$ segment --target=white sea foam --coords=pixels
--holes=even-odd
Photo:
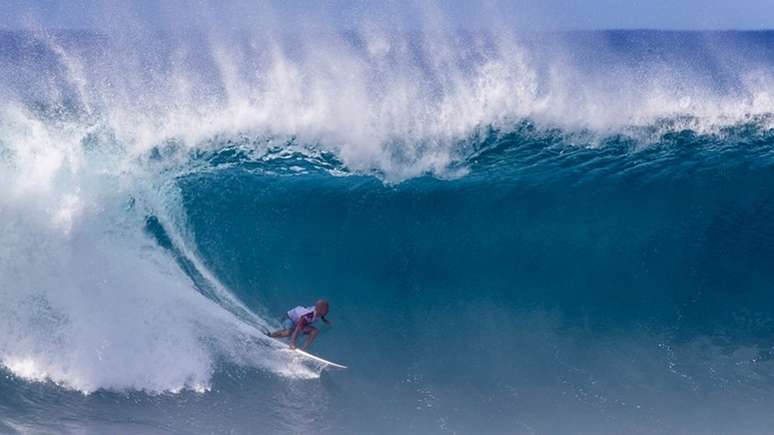
[[[66,89],[49,92],[47,104],[70,104],[73,100],[91,119],[98,118],[131,154],[140,154],[170,138],[188,147],[210,146],[212,136],[246,134],[257,137],[294,137],[297,143],[313,144],[335,153],[350,170],[375,171],[394,181],[426,173],[442,175],[468,152],[464,140],[485,128],[509,129],[516,121],[527,118],[547,127],[590,130],[605,135],[630,127],[651,125],[659,119],[689,116],[694,130],[704,132],[743,122],[754,116],[773,112],[774,78],[770,64],[731,54],[708,43],[701,47],[708,55],[701,59],[714,68],[726,62],[722,80],[698,76],[689,65],[665,65],[657,55],[635,61],[607,55],[610,65],[588,66],[596,60],[582,59],[560,43],[534,43],[534,39],[558,37],[515,34],[507,32],[462,34],[432,30],[445,27],[437,11],[418,9],[427,15],[421,21],[430,29],[424,33],[389,29],[366,18],[351,32],[333,32],[321,22],[290,37],[265,30],[230,35],[225,30],[160,42],[143,35],[127,41],[117,36],[91,57],[65,47],[59,38],[40,36],[59,62]],[[603,56],[611,49],[601,42],[589,42],[588,53]],[[271,15],[261,16],[262,23],[273,23]],[[145,53],[144,45],[157,52]]]
[[[289,365],[255,327],[266,323],[245,309],[210,276],[217,295],[209,298],[200,293],[171,257],[143,232],[148,205],[174,199],[174,192],[162,194],[154,201],[154,175],[145,173],[138,162],[127,161],[123,155],[90,154],[79,142],[90,131],[85,126],[44,124],[33,115],[18,109],[7,109],[0,117],[0,142],[9,149],[11,157],[0,166],[5,184],[0,192],[0,220],[3,224],[0,240],[0,362],[18,377],[36,381],[47,380],[88,393],[97,389],[141,389],[154,392],[207,389],[218,358],[226,356],[228,361],[267,369],[293,376],[316,376],[315,371],[300,364]],[[134,198],[134,206],[128,207],[129,198]]]

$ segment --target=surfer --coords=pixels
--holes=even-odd
[[[283,319],[282,323],[283,329],[266,334],[273,338],[290,337],[290,345],[291,349],[296,349],[296,340],[299,333],[303,333],[308,336],[300,350],[305,350],[314,342],[319,330],[311,324],[320,319],[327,324],[332,324],[325,316],[329,313],[329,306],[328,301],[324,299],[320,299],[312,306],[308,307],[298,306],[288,311]]]

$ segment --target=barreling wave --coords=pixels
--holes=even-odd
[[[24,379],[47,380],[82,391],[139,389],[157,392],[207,388],[220,360],[294,376],[317,376],[318,370],[284,360],[257,329],[272,324],[257,295],[247,302],[209,270],[213,255],[201,256],[180,182],[230,168],[270,175],[374,176],[389,186],[418,177],[498,183],[568,183],[639,171],[654,177],[676,169],[695,170],[732,163],[771,166],[774,93],[771,58],[756,58],[752,49],[769,46],[772,34],[733,34],[721,44],[710,34],[681,34],[687,44],[670,49],[671,34],[654,33],[573,35],[397,34],[372,29],[347,33],[322,33],[286,40],[257,35],[240,38],[193,35],[141,36],[130,40],[86,33],[0,33],[3,59],[0,116],[0,170],[5,184],[0,192],[0,298],[0,363]],[[710,62],[717,67],[711,76],[696,73]],[[686,52],[692,53],[690,61],[672,62]],[[665,57],[647,57],[656,47]],[[602,59],[587,59],[588,53],[603,53]],[[748,49],[735,53],[735,43]]]

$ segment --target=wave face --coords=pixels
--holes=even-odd
[[[632,32],[517,33],[499,29],[484,33],[389,32],[373,24],[349,32],[136,34],[121,36],[79,32],[7,32],[0,35],[0,175],[0,364],[0,431],[15,433],[253,433],[321,432],[328,433],[765,433],[774,422],[766,405],[774,398],[774,299],[770,297],[774,235],[774,32]],[[352,368],[344,372],[321,372],[321,367],[288,358],[260,329],[278,327],[281,312],[327,296],[334,325],[322,333],[313,351]]]

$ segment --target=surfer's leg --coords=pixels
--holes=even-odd
[[[304,330],[303,332],[308,335],[301,350],[306,350],[314,341],[319,331],[318,329],[312,326],[307,326]]]
[[[282,321],[282,329],[268,334],[267,335],[273,338],[281,338],[290,336],[295,328],[295,325],[289,318],[285,317]]]

